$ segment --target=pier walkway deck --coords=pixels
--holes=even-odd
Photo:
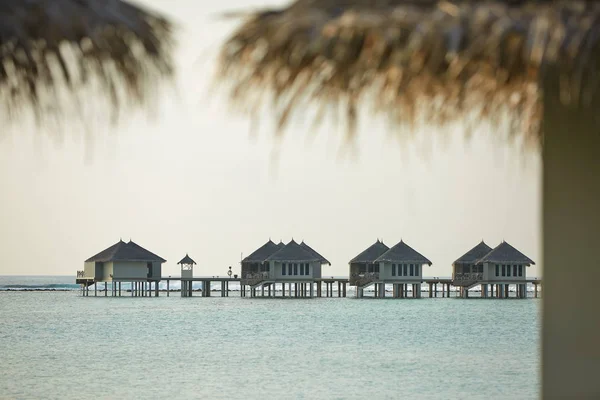
[[[131,289],[127,290],[134,297],[146,297],[159,296],[159,282],[166,282],[166,296],[168,297],[172,291],[169,284],[173,281],[181,282],[182,289],[178,289],[182,297],[192,297],[194,291],[192,287],[192,282],[202,282],[201,289],[195,289],[201,293],[201,297],[211,297],[214,291],[221,297],[228,297],[231,291],[229,285],[232,281],[240,285],[240,297],[295,297],[299,298],[326,297],[347,297],[348,277],[339,277],[332,276],[312,279],[303,282],[292,280],[262,281],[251,286],[243,283],[241,278],[235,277],[210,276],[187,278],[169,276],[157,279],[127,278],[112,281],[111,288],[111,296],[122,296],[121,283],[131,283]],[[411,283],[414,287],[409,291],[410,284],[403,284],[384,282],[374,286],[374,297],[386,298],[386,285],[392,285],[392,298],[401,298],[414,297],[421,297],[421,289],[425,284],[429,298],[438,298],[441,291],[441,298],[449,297],[453,292],[455,297],[487,297],[505,298],[509,297],[508,286],[514,284],[519,292],[518,285],[533,284],[533,298],[539,297],[539,287],[542,283],[542,279],[532,278],[519,281],[501,283],[495,282],[477,282],[469,287],[481,286],[481,290],[473,290],[473,296],[469,296],[469,289],[449,278],[431,277],[425,277],[420,281]],[[94,287],[94,296],[98,296],[98,291],[104,292],[104,296],[108,296],[108,286],[106,281],[95,280],[77,276],[76,283],[81,285],[82,295],[89,296],[90,286]],[[220,289],[215,291],[212,287],[214,282],[220,282]],[[360,298],[366,286],[357,289]],[[104,282],[104,287],[98,290],[97,284]],[[526,293],[520,292],[519,296],[526,297]],[[487,290],[490,285],[492,290]]]

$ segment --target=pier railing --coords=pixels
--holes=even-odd
[[[85,271],[77,271],[77,278],[81,278],[85,277]]]
[[[453,284],[456,286],[469,286],[483,280],[483,273],[456,273],[453,278]]]
[[[253,286],[269,278],[269,272],[263,271],[264,272],[248,273],[242,277],[241,282],[242,285],[246,285]]]
[[[377,272],[367,272],[369,273],[354,274],[354,275],[350,277],[350,285],[355,285],[360,287],[379,280],[379,273]]]

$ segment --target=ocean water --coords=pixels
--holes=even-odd
[[[0,398],[20,399],[35,398],[68,399],[93,397],[102,399],[125,398],[284,399],[405,399],[536,399],[540,393],[540,299],[498,300],[459,299],[383,300],[344,298],[295,299],[225,298],[182,298],[175,294],[153,298],[81,298],[77,291],[0,291]],[[23,284],[32,285],[28,277]],[[6,286],[6,276],[0,282]],[[36,284],[43,285],[44,277]]]

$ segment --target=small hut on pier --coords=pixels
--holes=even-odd
[[[474,265],[477,269],[482,286],[482,297],[488,297],[488,285],[491,285],[491,295],[494,296],[494,284],[495,286],[495,296],[501,298],[509,298],[509,285],[514,284],[516,288],[516,297],[521,298],[527,298],[527,286],[526,268],[536,263],[504,240],[502,243],[482,257],[474,262]],[[467,292],[464,296],[469,296]]]
[[[87,287],[98,282],[119,282],[118,289],[120,293],[120,282],[131,282],[132,289],[144,296],[152,292],[152,282],[155,286],[154,290],[158,293],[158,283],[161,279],[162,264],[167,261],[130,240],[127,244],[121,240],[119,242],[86,260],[83,271],[78,271],[77,282]],[[117,295],[117,286],[113,283],[113,295]]]
[[[482,280],[483,265],[476,265],[477,261],[492,251],[492,247],[488,246],[483,240],[481,242],[458,259],[452,264],[452,278],[456,286],[457,285],[461,285],[461,282],[468,282],[474,280]]]
[[[288,244],[268,242],[242,261],[242,295],[245,295],[245,286],[250,286],[252,296],[257,288],[268,288],[269,295],[272,291],[274,297],[276,284],[281,283],[282,296],[285,296],[285,284],[289,283],[289,291],[291,296],[291,287],[294,283],[295,296],[305,297],[308,288],[312,298],[315,279],[321,279],[321,267],[325,264],[330,264],[328,260],[304,242],[298,243],[292,239]]]
[[[292,239],[289,243],[267,258],[269,278],[275,280],[311,280],[317,278],[321,278],[321,265],[330,263],[324,257],[304,243],[299,244]]]
[[[371,273],[379,273],[379,264],[374,261],[390,249],[388,246],[378,239],[377,241],[355,257],[349,262],[349,282],[351,286],[357,286],[361,279],[362,278]]]
[[[380,286],[377,291],[379,297],[385,297],[385,283],[392,283],[394,286],[394,297],[407,297],[408,293],[407,288],[408,284],[412,284],[412,294],[414,298],[421,298],[422,268],[425,265],[432,265],[431,261],[401,240],[400,242],[391,248],[374,261],[379,264],[379,274]]]
[[[181,266],[181,297],[191,297],[192,293],[192,287],[193,281],[191,280],[193,277],[193,267],[197,263],[186,253],[185,257],[180,260],[177,264]],[[167,285],[170,283],[167,279]],[[168,285],[166,290],[169,290]]]
[[[241,278],[246,279],[257,274],[270,270],[266,261],[267,258],[285,246],[282,242],[275,244],[270,238],[267,242],[241,261]]]

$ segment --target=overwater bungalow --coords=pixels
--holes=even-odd
[[[452,264],[452,275],[453,285],[461,288],[461,295],[464,288],[472,287],[483,279],[483,265],[476,265],[476,262],[493,250],[493,249],[482,240],[480,243],[471,249]]]
[[[130,282],[133,296],[152,296],[152,290],[158,297],[158,283],[160,282],[162,265],[167,260],[145,249],[132,241],[126,242],[121,240],[115,244],[84,261],[84,271],[77,271],[77,282],[85,288],[85,293],[89,296],[89,286],[93,285],[97,296],[97,282],[105,282],[104,288],[105,296],[107,295],[107,282],[112,282],[112,296],[121,295],[121,282]],[[154,289],[151,287],[154,282]]]
[[[241,275],[242,279],[247,279],[251,275],[255,275],[261,272],[265,272],[269,271],[268,263],[266,261],[268,257],[285,246],[282,242],[275,244],[270,238],[267,242],[241,261]]]
[[[375,297],[385,298],[385,284],[393,284],[393,298],[403,298],[408,297],[408,285],[412,285],[412,297],[421,298],[422,269],[424,265],[432,265],[431,261],[401,240],[398,244],[386,250],[371,262],[370,259],[378,252],[382,252],[386,246],[381,242],[374,244],[350,262],[351,276],[351,284],[357,285],[357,297],[363,297],[364,289],[374,284]]]
[[[515,284],[517,298],[527,298],[527,284],[526,267],[536,264],[531,259],[505,241],[492,250],[483,241],[453,263],[453,284],[461,288],[461,297],[468,297],[470,288],[481,285],[481,297],[509,298],[509,285]]]
[[[271,240],[242,261],[242,295],[245,295],[245,286],[250,286],[252,296],[256,295],[256,291],[259,287],[263,292],[266,287],[270,295],[275,296],[275,290],[277,283],[281,284],[282,295],[285,296],[287,282],[288,286],[288,293],[292,295],[292,283],[294,287],[294,295],[298,297],[314,296],[314,281],[321,278],[321,267],[325,264],[331,264],[322,255],[303,242],[299,244],[292,239],[286,246],[281,243],[277,246]]]
[[[389,250],[388,246],[378,239],[377,241],[352,259],[349,263],[349,281],[351,286],[357,286],[363,279],[366,275],[374,273],[379,273],[379,263],[376,263],[375,260]]]

